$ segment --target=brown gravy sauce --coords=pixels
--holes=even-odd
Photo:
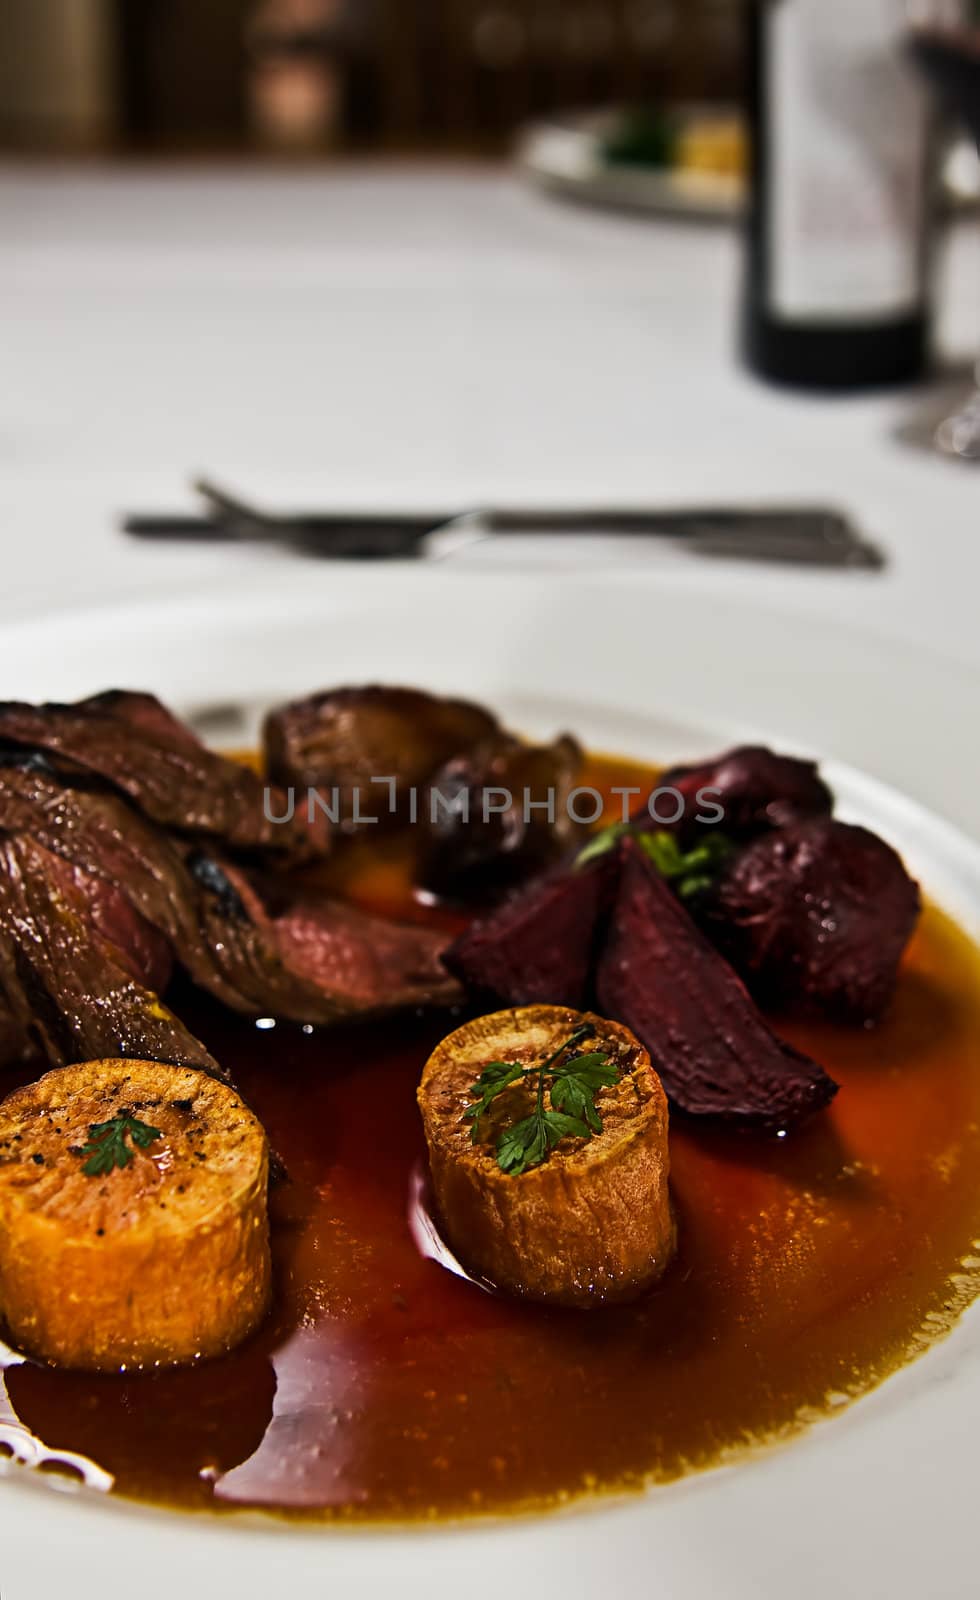
[[[980,954],[938,909],[929,907],[909,953],[892,1013],[872,1032],[792,1025],[785,1034],[824,1062],[843,1087],[830,1112],[784,1142],[727,1136],[676,1123],[672,1129],[673,1190],[680,1224],[679,1255],[659,1287],[633,1307],[582,1314],[530,1308],[487,1293],[419,1253],[407,1222],[414,1172],[424,1153],[414,1091],[425,1057],[453,1020],[419,1016],[313,1034],[292,1026],[256,1027],[190,995],[176,1007],[217,1056],[230,1064],[288,1164],[290,1178],[271,1198],[277,1283],[274,1310],[258,1336],[226,1358],[194,1369],[96,1378],[24,1364],[5,1371],[8,1398],[21,1422],[53,1449],[80,1453],[113,1475],[118,1494],[189,1509],[263,1508],[330,1519],[420,1519],[551,1506],[577,1495],[667,1480],[793,1431],[874,1385],[944,1332],[980,1287]],[[365,903],[406,914],[405,850],[372,842],[329,869],[332,879]],[[596,760],[588,781],[652,783],[654,774],[626,763]]]

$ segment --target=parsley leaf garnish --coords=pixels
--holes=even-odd
[[[126,1142],[127,1133],[134,1147],[145,1149],[162,1135],[160,1130],[125,1113],[108,1121],[89,1125],[89,1142],[77,1153],[89,1157],[81,1170],[88,1176],[108,1175],[116,1166],[123,1170],[133,1160],[134,1151]]]
[[[619,1070],[603,1052],[595,1052],[577,1057],[561,1069],[554,1077],[550,1091],[551,1104],[560,1112],[567,1112],[571,1117],[585,1122],[593,1133],[601,1133],[603,1125],[595,1101],[596,1094],[603,1087],[613,1087],[619,1080]]]
[[[503,1131],[496,1144],[498,1164],[503,1172],[516,1176],[542,1163],[564,1137],[592,1138],[603,1126],[595,1100],[600,1088],[614,1086],[619,1080],[619,1070],[604,1051],[578,1055],[558,1066],[559,1060],[595,1031],[591,1024],[582,1024],[542,1062],[527,1067],[515,1062],[494,1061],[488,1064],[470,1089],[474,1098],[462,1113],[462,1120],[472,1122],[471,1140],[478,1141],[480,1119],[497,1096],[513,1083],[537,1076],[536,1101],[532,1113]],[[545,1082],[550,1079],[550,1108],[545,1105]]]
[[[543,1162],[552,1149],[567,1135],[590,1138],[590,1130],[585,1123],[573,1117],[535,1107],[535,1111],[503,1134],[498,1142],[497,1149],[498,1164],[505,1173],[516,1176]]]
[[[631,824],[621,822],[601,829],[586,843],[575,859],[575,868],[581,868],[609,853],[621,839],[634,831]]]
[[[661,876],[671,883],[680,898],[686,899],[712,886],[719,869],[732,852],[733,846],[724,834],[712,833],[687,852],[682,850],[675,836],[666,830],[638,835],[638,842]]]
[[[618,823],[600,831],[583,848],[575,859],[575,868],[581,868],[609,853],[624,836],[632,836],[662,877],[671,884],[680,898],[688,899],[712,886],[720,868],[732,853],[734,846],[727,836],[716,831],[709,833],[690,850],[683,850],[674,834],[667,830],[645,831],[633,824]]]
[[[519,1080],[524,1074],[524,1069],[517,1063],[494,1061],[487,1066],[469,1089],[475,1100],[463,1112],[463,1120],[472,1120],[471,1139],[474,1143],[478,1141],[480,1116],[487,1110],[493,1099],[512,1083]]]

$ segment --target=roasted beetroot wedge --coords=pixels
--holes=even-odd
[[[804,1011],[859,1025],[879,1019],[894,991],[900,960],[918,918],[921,896],[900,857],[887,843],[867,829],[822,817],[787,827],[752,842],[725,866],[722,876],[697,911],[705,931],[741,975],[759,1002],[787,1011]]]
[[[565,866],[536,880],[486,917],[473,923],[442,956],[446,967],[479,999],[512,1006],[551,1004],[582,1008],[590,991],[596,935],[618,863],[612,854],[583,869]]]
[[[647,1050],[673,1104],[690,1115],[766,1131],[788,1130],[828,1104],[838,1087],[818,1064],[777,1038],[756,1008],[739,978],[696,928],[690,917],[632,839],[621,844],[619,888],[597,974],[598,1009],[633,1030]]]

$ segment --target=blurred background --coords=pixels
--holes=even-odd
[[[650,103],[664,96],[710,103],[739,100],[742,74],[738,0],[0,0],[0,146],[12,151],[128,153],[422,153],[501,154],[524,122],[563,108],[608,103]]]
[[[198,463],[223,482],[287,504],[305,471],[320,503],[371,504],[384,488],[400,502],[686,502],[705,494],[705,460],[719,496],[827,495],[827,455],[860,450],[856,420],[868,428],[866,460],[902,467],[898,445],[980,460],[980,391],[976,385],[980,162],[968,129],[980,101],[980,0],[307,0],[0,0],[0,314],[10,399],[0,407],[0,459],[21,464],[26,496],[74,460],[92,488],[90,539],[103,538],[107,565],[138,554],[120,541],[120,512],[172,503]],[[784,390],[874,391],[890,384],[928,390],[831,416]],[[761,47],[788,28],[796,54]],[[784,389],[756,395],[745,370]]]

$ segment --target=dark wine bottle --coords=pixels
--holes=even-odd
[[[911,37],[913,58],[937,89],[949,110],[963,120],[976,142],[980,154],[980,3],[976,8],[977,25],[956,30],[915,30]]]
[[[909,381],[922,374],[929,355],[930,139],[927,101],[905,52],[902,0],[755,0],[749,8],[749,94],[753,148],[743,326],[744,354],[751,368],[772,381],[814,388],[855,389]]]

